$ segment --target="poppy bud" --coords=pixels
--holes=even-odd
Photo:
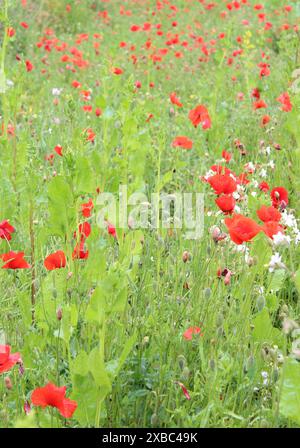
[[[5,383],[5,387],[9,390],[11,390],[13,386],[12,387],[12,383],[10,377],[6,376],[8,377],[5,377],[4,381]]]
[[[224,317],[223,314],[219,313],[217,317],[216,323],[217,327],[221,327],[222,326],[224,321]]]
[[[205,288],[203,292],[203,294],[205,298],[205,299],[209,299],[211,295],[211,289],[209,288]]]
[[[151,420],[151,426],[156,427],[158,423],[158,417],[156,413],[154,413],[153,415],[152,413]]]
[[[212,371],[214,371],[216,366],[215,367],[215,363],[214,359],[211,359],[209,362],[209,366]]]
[[[169,111],[169,115],[171,116],[175,115],[175,113],[174,108],[170,108]]]
[[[71,272],[69,272],[67,276],[67,280],[68,280],[72,277],[73,273]]]
[[[184,263],[185,263],[191,259],[191,256],[189,252],[188,251],[184,251],[182,255],[182,259]]]
[[[188,283],[186,281],[183,285],[183,289],[189,290],[190,288]]]
[[[62,317],[62,309],[60,308],[59,307],[56,313],[56,314],[58,321],[61,321]]]
[[[147,345],[149,342],[149,337],[147,336],[146,335],[143,339],[143,343],[142,341],[143,346]]]
[[[182,377],[184,381],[187,381],[189,378],[190,374],[190,370],[186,365],[183,369],[182,373]]]
[[[281,146],[278,144],[274,144],[274,149],[277,150],[281,150]]]
[[[186,360],[186,359],[183,355],[179,355],[177,359],[178,359],[178,363],[181,370],[183,370],[185,366]]]
[[[257,298],[257,302],[256,305],[259,312],[262,311],[266,304],[265,298],[264,296],[260,296]]]

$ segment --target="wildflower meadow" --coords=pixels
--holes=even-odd
[[[0,428],[300,428],[300,29],[300,2],[292,0],[0,0]]]

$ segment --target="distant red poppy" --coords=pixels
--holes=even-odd
[[[225,218],[225,224],[227,227],[232,241],[239,245],[243,243],[243,242],[247,242],[254,238],[262,229],[255,221],[242,215],[237,214],[230,218]]]
[[[10,252],[0,255],[0,258],[5,262],[6,262],[2,267],[2,269],[26,269],[31,267],[24,258],[24,252],[18,252],[10,251]]]
[[[117,75],[119,75],[123,74],[123,70],[120,68],[116,67],[113,69],[113,73]]]
[[[211,126],[211,120],[208,111],[204,105],[198,105],[197,107],[189,112],[189,118],[193,125],[196,127],[200,124],[201,124],[203,129],[209,129]]]
[[[89,199],[88,203],[85,203],[81,205],[82,216],[83,215],[85,217],[89,217],[91,216],[91,212],[94,207],[94,205],[92,199]]]
[[[63,156],[62,152],[62,148],[63,149],[61,145],[57,145],[54,147],[54,151],[60,156]]]
[[[219,195],[222,194],[231,194],[236,191],[237,187],[237,183],[236,182],[230,175],[226,174],[217,174],[208,178],[208,182],[215,191],[215,193]]]
[[[290,112],[292,109],[292,105],[291,103],[289,94],[287,92],[283,92],[276,100],[282,104],[282,106],[281,110],[285,112]]]
[[[193,145],[193,141],[184,136],[179,136],[175,138],[172,144],[173,147],[180,147],[186,149],[192,149]]]
[[[29,61],[31,60],[26,60],[25,63],[27,72],[28,72],[32,71],[34,67],[33,68],[33,64]]]
[[[234,208],[235,208],[236,202],[232,195],[220,195],[215,201],[217,205],[225,214],[229,214],[233,212]]]
[[[42,407],[43,408],[48,407],[48,406],[57,408],[59,412],[63,417],[68,418],[72,417],[77,407],[77,402],[66,398],[66,386],[60,387],[55,386],[54,384],[49,382],[46,386],[39,388],[35,389],[31,396],[31,400],[33,405]]]
[[[80,243],[76,244],[76,245],[72,254],[72,258],[75,259],[87,259],[89,255],[89,251],[85,249],[85,241],[81,239]]]
[[[264,192],[267,193],[265,192],[269,191],[270,188],[267,182],[264,181],[259,184],[259,189]]]
[[[173,92],[173,93],[170,94],[170,100],[172,103],[173,104],[179,106],[177,107],[182,107],[183,105],[179,100],[176,95],[177,94]]]
[[[22,362],[21,357],[19,352],[11,354],[11,347],[8,345],[0,345],[0,374],[1,374],[10,370],[15,364],[20,363]]]
[[[264,100],[260,99],[256,101],[253,104],[253,109],[255,110],[263,108],[267,108],[267,105]]]
[[[278,208],[280,207],[285,208],[288,204],[289,200],[288,198],[288,194],[287,190],[283,187],[277,187],[273,189],[270,194],[272,201],[272,203],[273,207]]]
[[[193,335],[200,334],[198,335],[202,336],[201,332],[201,328],[200,328],[196,326],[191,326],[193,327],[189,327],[183,334],[184,339],[188,340],[192,340],[193,339]]]
[[[64,268],[66,265],[66,258],[64,252],[59,250],[54,253],[51,254],[45,258],[44,262],[44,266],[45,266],[47,270],[53,270],[61,268]]]
[[[9,224],[8,220],[5,220],[0,223],[0,238],[2,239],[11,240],[11,235],[14,231],[15,233],[15,228]]]
[[[276,208],[272,206],[268,207],[264,205],[258,210],[257,211],[257,215],[261,221],[266,222],[272,221],[276,221],[279,222],[281,218],[281,214]]]

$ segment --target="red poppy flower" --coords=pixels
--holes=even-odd
[[[11,240],[11,233],[15,232],[15,228],[9,224],[8,220],[5,220],[0,223],[0,238],[2,239]]]
[[[281,110],[285,112],[289,112],[292,110],[292,106],[289,95],[287,92],[283,92],[276,100],[282,104],[282,106]]]
[[[253,106],[254,110],[260,109],[262,108],[266,108],[267,106],[267,105],[264,100],[260,99],[259,100],[253,103]]]
[[[227,150],[222,150],[222,157],[227,163],[230,162],[231,158],[232,158],[232,154],[226,151]]]
[[[262,227],[262,229],[267,236],[271,238],[273,238],[273,236],[279,233],[279,232],[284,233],[284,229],[283,228],[278,222],[279,221],[268,221],[267,223],[266,221]]]
[[[273,189],[270,194],[272,201],[272,203],[273,207],[277,208],[282,207],[280,208],[285,208],[288,204],[289,200],[288,198],[288,194],[287,190],[283,187],[277,187]]]
[[[192,149],[193,145],[193,141],[184,136],[179,136],[175,138],[172,144],[173,147],[180,147],[186,149]]]
[[[208,182],[215,191],[215,193],[219,195],[222,194],[232,194],[237,188],[237,184],[236,182],[230,175],[226,174],[217,174],[208,178]]]
[[[27,72],[28,72],[32,71],[34,67],[33,68],[33,64],[29,61],[31,60],[26,60],[25,63]]]
[[[54,151],[60,156],[64,155],[62,153],[62,149],[63,149],[61,145],[57,145],[54,147]]]
[[[91,216],[91,212],[94,206],[92,200],[93,199],[89,199],[88,203],[85,203],[81,205],[82,216],[83,215],[85,217],[89,217]]]
[[[267,193],[265,192],[269,191],[270,188],[267,182],[264,181],[259,184],[259,189],[264,192]]]
[[[264,115],[261,120],[261,124],[262,126],[266,126],[271,120],[270,116],[268,115]]]
[[[232,195],[220,195],[215,201],[219,208],[226,214],[231,214],[235,208],[236,202]]]
[[[225,218],[225,224],[229,231],[230,236],[233,242],[239,245],[245,242],[249,241],[255,237],[262,229],[255,221],[242,215],[237,214],[230,218]]]
[[[173,104],[179,106],[177,107],[182,107],[183,105],[179,100],[176,95],[176,93],[171,93],[170,96],[170,100],[172,103]]]
[[[75,259],[87,259],[89,255],[89,251],[87,250],[85,250],[85,245],[84,247],[85,241],[81,239],[80,243],[76,244],[76,245],[72,254],[72,258]]]
[[[117,237],[116,230],[115,226],[109,223],[108,222],[107,228],[108,234],[114,237],[115,238]]]
[[[120,68],[115,67],[113,70],[113,73],[117,75],[119,75],[123,74],[123,70]]]
[[[261,221],[265,222],[274,221],[279,222],[281,218],[281,214],[276,208],[272,206],[268,207],[264,205],[258,210],[257,211],[257,215]]]
[[[68,418],[72,417],[77,407],[77,402],[66,398],[66,386],[60,387],[55,386],[54,384],[49,382],[46,386],[34,390],[31,396],[31,400],[34,406],[39,406],[43,408],[48,406],[57,408],[59,412],[63,417]]]
[[[22,362],[21,358],[20,353],[10,353],[12,348],[8,345],[0,345],[0,374],[1,374],[10,370],[15,364],[20,363]]]
[[[204,130],[210,128],[211,126],[211,120],[208,111],[204,105],[198,105],[197,107],[189,112],[189,118],[193,125],[196,127],[201,123]]]
[[[200,336],[202,336],[201,332],[201,328],[200,328],[196,326],[192,326],[194,327],[190,327],[183,333],[183,337],[187,340],[192,340],[194,334],[200,334]]]
[[[79,224],[78,228],[81,241],[83,240],[84,241],[90,235],[91,231],[91,226],[89,222],[85,222],[81,224]],[[76,230],[73,235],[76,240],[77,236]]]
[[[24,258],[24,252],[17,252],[11,251],[9,252],[1,255],[0,258],[5,262],[7,263],[2,266],[2,269],[26,269],[31,267]]]
[[[59,250],[59,251],[56,252],[51,254],[45,258],[44,262],[44,266],[45,266],[47,270],[53,270],[61,268],[64,268],[66,265],[66,258],[64,252]]]

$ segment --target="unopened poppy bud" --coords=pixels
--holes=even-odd
[[[266,304],[265,297],[261,295],[257,298],[257,302],[256,305],[259,312],[262,311]]]
[[[273,378],[274,382],[277,382],[279,378],[279,369],[276,367],[275,366],[273,373]]]
[[[156,413],[154,413],[153,415],[152,413],[151,420],[151,426],[156,427],[158,423],[158,417]]]
[[[143,344],[144,346],[148,344],[149,342],[149,337],[147,336],[146,335],[143,339]]]
[[[215,360],[213,359],[212,358],[209,362],[209,366],[212,371],[216,370],[215,369]]]
[[[230,271],[226,274],[226,275],[224,279],[224,283],[225,285],[229,285],[230,284],[231,276],[232,275]]]
[[[219,313],[217,317],[216,323],[217,327],[218,327],[222,326],[224,321],[224,317],[223,314]]]
[[[182,355],[179,355],[177,359],[178,359],[178,363],[181,370],[183,370],[185,366],[186,362],[186,358]]]
[[[182,259],[184,263],[185,263],[191,259],[191,256],[189,252],[188,251],[184,251],[182,255]]]
[[[253,256],[255,257],[250,257],[247,259],[247,263],[249,267],[256,265],[258,260],[257,261],[257,257]]]
[[[68,280],[72,277],[73,273],[71,272],[70,271],[67,275],[67,280]]]
[[[59,307],[56,313],[57,318],[60,322],[62,318],[62,309],[60,308]]]
[[[169,111],[169,115],[171,116],[175,114],[174,108],[170,108]]]
[[[204,291],[204,297],[207,299],[209,299],[211,295],[211,291],[212,292],[210,288],[205,288]]]
[[[277,150],[281,150],[281,146],[278,144],[274,144],[274,149]]]
[[[190,370],[186,365],[183,369],[182,374],[183,380],[187,381],[189,378],[190,374]]]
[[[247,360],[246,366],[247,370],[248,371],[252,369],[253,369],[253,368],[255,364],[255,360],[253,356],[251,355]]]
[[[12,387],[12,383],[10,377],[6,376],[8,377],[5,377],[4,381],[5,383],[5,387],[9,390],[11,390],[13,386]]]
[[[31,408],[30,403],[27,401],[24,403],[24,411],[27,416],[30,412],[31,410]]]

